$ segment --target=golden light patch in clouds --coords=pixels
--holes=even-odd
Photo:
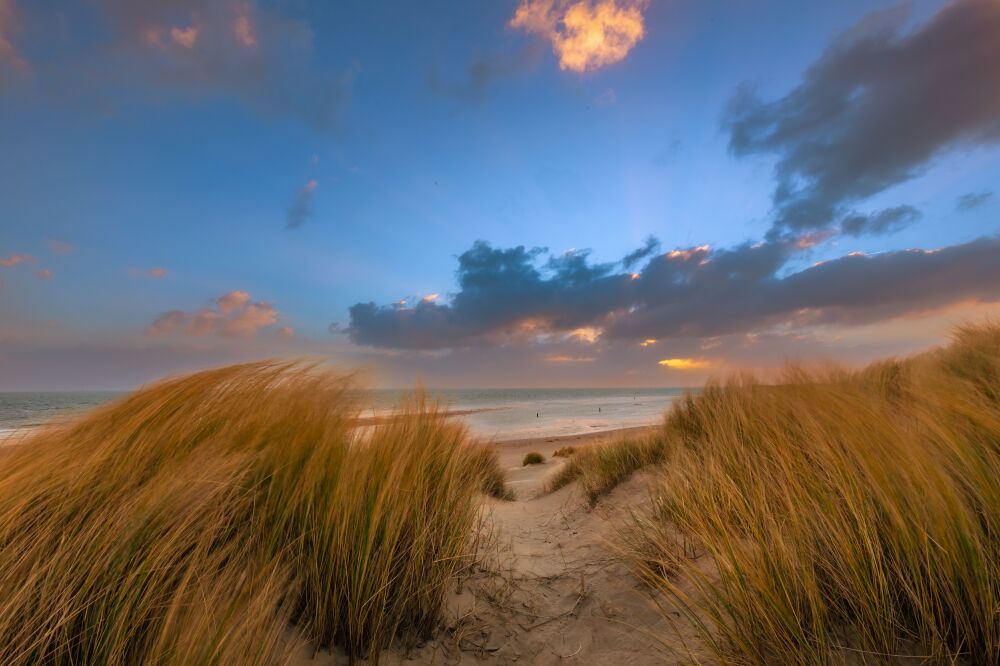
[[[509,25],[544,38],[552,44],[553,52],[558,56],[560,68],[580,73],[597,69],[623,60],[634,46],[645,36],[643,11],[648,4],[647,0],[532,0],[521,0]]]
[[[597,359],[595,357],[587,356],[552,355],[545,356],[545,361],[559,363],[569,363],[592,362]]]
[[[658,342],[657,341],[656,339],[647,339],[639,343],[640,348],[641,347],[649,347],[654,345]]]
[[[422,299],[423,302],[430,303],[436,301],[439,297],[439,293],[433,293],[425,296]]]
[[[583,342],[594,343],[601,334],[602,330],[592,327],[584,327],[573,330],[569,334],[570,337]]]
[[[673,369],[682,370],[686,370],[707,369],[715,366],[711,361],[705,359],[685,358],[670,358],[668,359],[663,359],[658,362],[659,365]]]

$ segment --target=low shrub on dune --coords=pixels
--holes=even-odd
[[[523,467],[524,466],[542,464],[544,461],[544,457],[542,454],[535,452],[531,452],[526,454],[522,462]]]
[[[304,640],[320,647],[339,646],[351,655],[373,657],[395,637],[427,634],[436,624],[445,584],[465,559],[481,489],[500,495],[504,489],[494,453],[470,443],[462,427],[437,417],[433,406],[417,400],[388,422],[365,430],[357,425],[359,391],[352,378],[296,364],[267,362],[223,368],[163,382],[100,409],[74,423],[48,429],[0,453],[0,664],[280,664]]]

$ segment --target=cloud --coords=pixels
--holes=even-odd
[[[60,255],[69,254],[75,252],[77,248],[73,245],[61,240],[53,239],[48,241],[50,251],[54,254]]]
[[[155,279],[160,279],[165,278],[168,272],[167,269],[160,267],[154,267],[147,272],[149,276]]]
[[[631,50],[645,35],[643,12],[648,4],[645,0],[596,0],[522,0],[508,24],[512,27],[536,35],[551,43],[553,51],[558,57],[560,68],[580,73],[597,69],[623,60]]]
[[[314,59],[313,32],[306,22],[289,15],[282,6],[251,0],[92,0],[101,32],[108,37],[100,43],[80,42],[73,56],[54,61],[46,71],[48,87],[105,108],[123,98],[119,90],[150,91],[149,99],[161,99],[163,89],[200,98],[230,97],[242,100],[269,115],[293,115],[320,129],[335,129],[350,97],[350,84],[355,72],[352,66],[335,73],[329,63]]]
[[[453,82],[443,77],[437,69],[432,69],[427,76],[427,84],[432,91],[468,103],[479,103],[487,99],[490,90],[497,81],[513,77],[529,69],[539,60],[542,51],[537,44],[527,44],[512,54],[498,53],[478,58],[466,67],[461,77]]]
[[[16,254],[12,253],[5,259],[0,259],[0,266],[7,267],[13,267],[23,263],[33,262],[34,260],[31,255],[23,254]]]
[[[544,357],[545,362],[562,363],[589,363],[598,360],[593,356],[574,356],[562,354],[549,354]]]
[[[249,292],[236,290],[225,294],[215,300],[213,306],[192,311],[172,310],[161,315],[145,329],[144,334],[150,337],[185,335],[198,337],[213,335],[232,338],[237,337],[247,338],[254,337],[259,329],[267,328],[276,324],[278,319],[278,311],[269,303],[258,301],[252,301]],[[283,329],[279,329],[278,334],[284,336]]]
[[[11,40],[13,35],[19,27],[16,12],[16,8],[13,0],[0,0],[0,90],[6,82],[8,74],[23,74],[29,71],[28,64],[20,55]]]
[[[588,342],[665,340],[680,337],[699,338],[823,324],[857,325],[935,311],[961,302],[1000,302],[1000,237],[988,237],[936,250],[903,250],[871,255],[855,253],[792,272],[783,271],[788,261],[800,251],[793,241],[776,240],[715,250],[705,246],[680,249],[650,257],[638,275],[614,271],[615,263],[591,263],[585,251],[543,259],[544,251],[523,248],[497,249],[480,240],[458,258],[458,291],[446,302],[357,303],[350,308],[349,337],[358,344],[403,349],[436,349],[503,344],[513,340],[535,340],[582,330],[594,330]]]
[[[630,269],[636,264],[659,251],[660,245],[659,241],[653,236],[648,236],[644,242],[642,247],[626,255],[622,260],[622,264],[625,268]]]
[[[873,13],[836,39],[806,73],[803,81],[789,93],[773,101],[762,101],[751,86],[744,85],[729,104],[722,120],[734,155],[772,154],[776,156],[773,234],[827,227],[850,206],[920,174],[937,154],[959,147],[1000,141],[1000,38],[1000,4],[994,0],[955,0],[910,33],[900,34],[906,14],[900,9]]]
[[[922,213],[914,207],[907,205],[902,205],[868,214],[853,213],[844,218],[841,223],[841,233],[857,237],[865,235],[886,235],[899,231],[920,219]]]
[[[47,280],[53,278],[53,271],[49,269],[41,269],[36,272],[37,277],[42,280]]]
[[[295,229],[301,227],[305,222],[313,214],[312,203],[314,194],[317,184],[317,180],[309,180],[297,193],[286,214],[286,229]]]
[[[977,192],[972,192],[961,195],[957,200],[956,205],[957,210],[961,212],[967,212],[981,207],[993,201],[995,195],[993,191],[987,190]]]
[[[658,361],[658,365],[672,369],[679,370],[700,370],[712,368],[715,364],[711,361],[699,358],[669,358]]]

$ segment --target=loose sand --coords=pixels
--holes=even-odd
[[[591,510],[575,484],[548,495],[539,495],[546,478],[566,463],[550,455],[561,446],[585,447],[608,441],[623,434],[638,434],[651,428],[645,427],[575,436],[539,438],[495,444],[517,499],[511,502],[489,500],[485,508],[480,551],[483,564],[446,596],[444,628],[435,639],[405,653],[397,648],[384,653],[383,664],[595,664],[639,666],[647,664],[692,663],[688,656],[665,650],[661,640],[683,651],[683,644],[694,645],[692,634],[666,619],[646,591],[615,556],[610,547],[615,528],[623,524],[630,511],[647,503],[647,479],[642,473],[617,488]],[[348,663],[344,657],[321,652],[313,658],[305,650],[297,666]],[[523,455],[536,450],[547,458],[542,465],[521,466]],[[666,608],[666,614],[680,624],[679,615]]]

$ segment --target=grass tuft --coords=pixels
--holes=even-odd
[[[535,452],[531,452],[526,454],[522,462],[523,466],[531,465],[540,464],[544,462],[544,457],[542,454]]]

